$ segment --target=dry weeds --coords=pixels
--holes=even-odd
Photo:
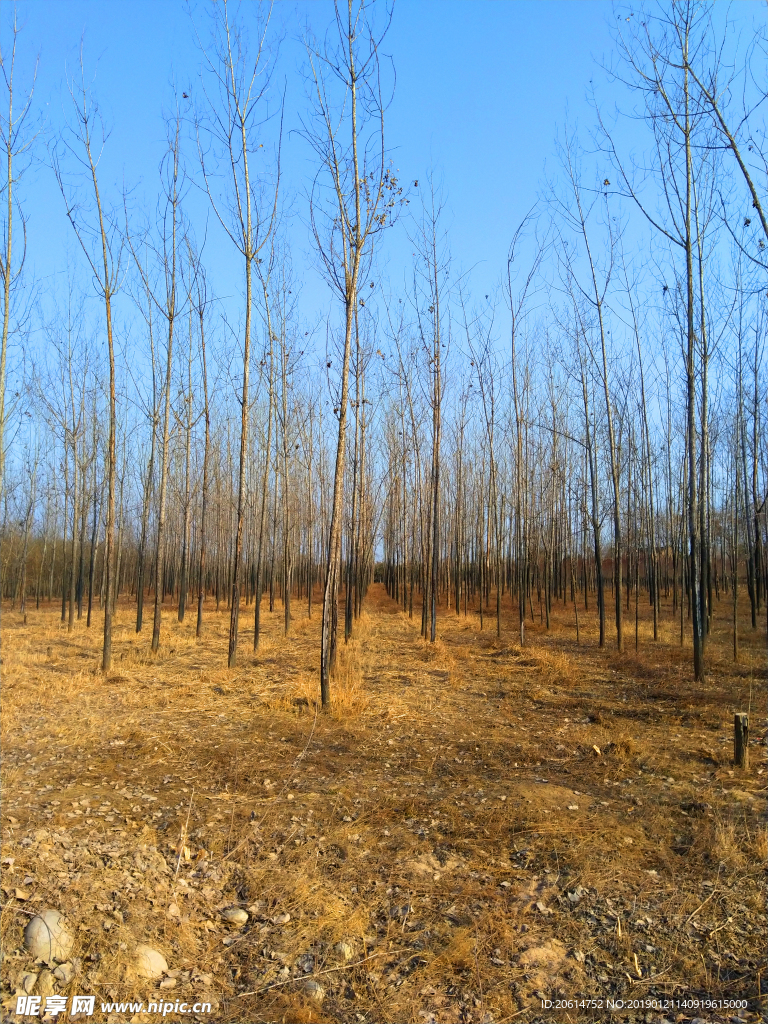
[[[65,632],[54,609],[3,615],[3,972],[7,1013],[23,972],[33,970],[20,940],[28,915],[47,905],[62,910],[76,929],[79,976],[63,993],[93,991],[98,1001],[157,998],[156,984],[136,979],[131,970],[134,945],[145,941],[164,952],[174,981],[173,998],[211,1000],[215,1021],[476,1021],[603,1020],[598,1011],[542,1011],[541,997],[708,998],[749,1000],[742,1019],[754,1021],[765,1003],[765,885],[764,638],[742,632],[741,665],[729,663],[727,624],[712,636],[708,684],[694,689],[677,628],[665,619],[659,644],[642,622],[639,653],[597,649],[594,617],[581,613],[581,645],[577,647],[572,609],[555,609],[551,633],[532,622],[525,648],[509,640],[515,625],[508,609],[500,642],[492,619],[442,615],[434,646],[376,585],[349,644],[341,647],[330,715],[316,708],[319,618],[297,617],[288,639],[281,636],[282,609],[263,613],[266,638],[255,655],[244,641],[237,670],[223,667],[228,613],[207,610],[204,638],[196,642],[193,618],[180,625],[168,609],[159,656],[132,630],[132,607],[120,607],[115,628],[115,668],[106,679],[97,671],[98,630]],[[752,693],[752,764],[746,773],[731,766],[732,714],[749,702]],[[240,929],[226,924],[219,911],[234,904],[248,910],[249,922]],[[307,978],[324,987],[324,1001],[313,999]],[[725,1010],[704,1019],[727,1021]]]

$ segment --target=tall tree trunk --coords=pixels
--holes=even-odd
[[[256,575],[253,649],[257,650],[259,646],[261,627],[260,619],[263,584],[265,526],[266,520],[271,459],[274,406],[274,342],[269,297],[267,287],[267,279],[262,278],[262,283],[269,344],[268,397],[268,424],[264,468],[261,483],[261,505],[260,509]]]
[[[205,304],[201,303],[198,308],[198,312],[200,323],[201,353],[204,397],[204,445],[200,527],[200,547],[198,571],[198,588],[196,634],[197,639],[201,636],[205,586],[207,509],[209,480],[210,426],[210,418],[204,322]]]
[[[691,133],[692,127],[689,106],[688,71],[684,72],[685,119],[684,126],[686,177],[685,204],[685,233],[684,246],[686,266],[686,321],[687,327],[686,368],[686,405],[688,444],[688,522],[690,553],[690,584],[692,615],[694,677],[697,682],[704,681],[704,632],[700,599],[701,566],[700,561],[700,526],[698,509],[697,460],[695,343],[694,270],[692,151]]]
[[[141,632],[143,623],[143,613],[145,582],[145,570],[148,522],[154,472],[157,426],[153,410],[150,453],[145,479],[142,509],[141,530],[138,554],[136,633]]]

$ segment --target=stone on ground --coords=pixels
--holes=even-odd
[[[60,961],[66,961],[71,951],[74,941],[73,936],[66,926],[65,920],[58,911],[51,909],[46,909],[31,919],[24,930],[24,938],[25,946],[36,959],[49,963]]]
[[[139,977],[150,979],[156,979],[160,977],[168,970],[168,966],[167,962],[161,953],[146,944],[140,944],[136,947],[135,956],[135,962],[136,972]]]

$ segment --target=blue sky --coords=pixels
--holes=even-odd
[[[504,273],[509,242],[517,225],[541,193],[545,174],[556,171],[555,136],[567,124],[581,128],[586,141],[595,119],[588,97],[592,86],[606,111],[618,100],[599,65],[611,59],[618,8],[603,0],[533,2],[529,0],[398,0],[383,50],[393,58],[398,80],[386,125],[387,143],[403,180],[423,179],[431,167],[448,197],[446,223],[455,272],[471,271],[470,288],[476,299],[492,292]],[[77,73],[79,45],[83,38],[86,70],[111,133],[99,172],[105,201],[119,204],[124,182],[138,207],[153,212],[165,135],[163,116],[183,90],[198,98],[200,57],[193,27],[207,40],[206,0],[21,0],[17,7],[23,25],[19,87],[35,53],[41,57],[35,99],[45,122],[44,138],[52,142],[67,112],[66,73]],[[305,191],[317,163],[297,130],[307,105],[301,71],[305,58],[300,32],[306,23],[320,36],[332,20],[333,6],[326,0],[299,3],[278,0],[274,9],[274,30],[282,39],[276,82],[287,84],[282,185],[295,213],[289,231],[294,272],[301,283],[300,314],[307,325],[321,324],[334,307],[334,298],[318,274],[306,225]],[[29,220],[29,265],[45,297],[65,282],[67,257],[82,265],[42,144],[39,161],[18,191]],[[230,244],[212,226],[205,258],[215,291],[232,297],[232,316],[239,316],[242,271]],[[406,217],[380,247],[380,270],[396,289],[412,272]],[[199,237],[210,212],[201,195],[191,194],[190,215]],[[631,121],[620,125],[620,143],[627,152],[634,144]],[[754,18],[756,5],[742,2],[731,7],[738,17]],[[5,40],[12,7],[6,2],[0,9]],[[248,21],[255,3],[245,0],[240,10]],[[123,297],[117,313],[130,317],[130,303]],[[196,156],[191,146],[187,155],[194,171]]]
[[[472,267],[476,291],[487,291],[501,274],[512,231],[536,198],[546,160],[552,156],[554,134],[565,118],[589,124],[593,119],[585,97],[598,60],[610,51],[612,7],[606,2],[487,2],[483,0],[399,0],[384,48],[395,60],[397,86],[387,122],[387,139],[403,178],[422,179],[431,166],[442,181],[448,200],[450,240],[454,261],[464,269]],[[205,40],[204,2],[189,7],[180,0],[33,0],[17,5],[24,28],[20,44],[24,58],[40,52],[36,99],[51,134],[60,127],[66,106],[65,71],[77,71],[78,47],[83,37],[86,68],[111,132],[101,171],[104,191],[117,200],[123,181],[151,203],[164,137],[162,110],[173,102],[173,83],[194,95],[200,58],[191,25],[196,24]],[[275,22],[283,37],[278,74],[288,82],[284,184],[297,198],[294,207],[299,217],[291,232],[295,273],[303,278],[305,299],[327,308],[330,296],[312,271],[310,245],[301,221],[302,194],[314,166],[309,148],[294,131],[306,103],[299,71],[304,55],[299,36],[305,20],[320,34],[332,16],[331,4],[320,0],[309,3],[276,3]],[[30,219],[30,260],[39,281],[64,268],[63,251],[70,233],[51,172],[41,165],[25,185],[26,210]],[[395,282],[407,271],[408,245],[401,227],[391,234],[387,244],[388,273]],[[208,258],[220,269],[231,264],[226,242],[213,236]],[[6,26],[11,7],[7,4],[2,17]]]

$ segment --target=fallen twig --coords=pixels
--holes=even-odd
[[[720,890],[714,889],[710,894],[694,911],[686,920],[684,923],[683,928],[687,927],[690,922],[713,897]]]
[[[298,978],[290,978],[271,983],[258,990],[238,994],[238,998],[263,994],[269,990],[305,980],[311,978],[354,968],[362,965],[378,957],[391,955],[397,951],[390,951],[374,953],[360,961],[352,964],[345,964],[330,968],[308,975]],[[413,956],[406,959],[413,959]]]

